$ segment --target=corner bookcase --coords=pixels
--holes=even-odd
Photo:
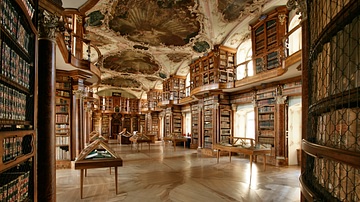
[[[37,123],[36,110],[37,96],[36,92],[37,80],[37,44],[36,15],[37,1],[27,0],[2,0],[0,3],[0,14],[1,18],[0,31],[1,64],[0,73],[0,153],[1,157],[0,164],[0,196],[3,201],[33,201],[37,198],[36,193],[37,185],[35,177],[37,168],[35,159],[36,155],[36,142],[37,136],[36,131]]]
[[[71,168],[70,148],[71,149],[70,143],[71,137],[71,99],[72,93],[71,78],[65,75],[60,72],[57,72],[56,83],[56,90],[55,111],[56,115],[55,116],[55,131],[56,139],[55,137],[56,142],[55,146],[56,158],[56,168]]]

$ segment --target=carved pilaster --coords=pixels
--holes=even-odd
[[[231,107],[232,107],[232,111],[235,111],[236,113],[237,108],[237,104],[232,104]]]
[[[303,20],[307,18],[307,5],[306,0],[288,0],[287,5],[286,5],[289,10],[295,10],[296,12],[296,14],[301,14],[301,19],[303,19]]]
[[[57,31],[61,31],[63,27],[63,23],[60,22],[60,18],[54,14],[47,12],[49,11],[44,10],[40,10],[38,16],[38,27],[39,39],[43,38],[46,39],[55,40],[55,32]]]
[[[275,97],[276,101],[276,104],[285,104],[286,100],[287,100],[287,96],[285,96],[279,95]]]

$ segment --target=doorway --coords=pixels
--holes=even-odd
[[[290,99],[288,113],[288,165],[298,165],[298,152],[301,148],[301,137],[302,133],[301,114],[302,109],[301,102],[301,98],[300,100]]]

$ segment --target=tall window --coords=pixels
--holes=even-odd
[[[238,47],[237,58],[237,64],[239,65],[236,70],[237,80],[240,80],[249,76],[253,76],[254,74],[252,58],[252,51],[251,40],[249,40],[240,45],[239,49]]]
[[[291,55],[296,52],[300,50],[301,49],[301,45],[302,41],[301,42],[302,37],[301,28],[298,28],[297,30],[292,33],[289,37],[289,55]],[[299,15],[295,15],[291,21],[289,25],[289,30],[291,30],[299,24],[301,20],[299,19]]]
[[[254,108],[252,104],[247,104],[249,105],[239,105],[235,114],[234,119],[234,137],[243,137],[254,138],[255,140],[255,117]]]
[[[188,73],[186,77],[185,84],[186,92],[185,90],[185,95],[186,97],[190,96],[190,73]]]

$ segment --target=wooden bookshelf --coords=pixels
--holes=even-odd
[[[353,52],[357,56],[360,50],[359,44],[360,40],[358,33],[360,19],[359,14],[360,4],[355,0],[338,1],[309,2],[307,14],[308,18],[303,22],[307,35],[303,40],[303,52],[302,56],[304,61],[302,83],[302,94],[304,98],[302,104],[302,122],[303,128],[301,174],[300,178],[301,196],[304,200],[323,201],[356,201],[359,190],[356,183],[360,181],[358,169],[360,165],[359,147],[360,143],[358,138],[360,129],[359,118],[360,113],[359,106],[359,100],[360,91],[358,58],[354,57]],[[294,86],[289,86],[288,90],[292,91]]]
[[[272,88],[262,90],[258,90],[256,93],[257,108],[256,109],[257,119],[256,124],[257,122],[257,142],[260,144],[268,144],[274,147],[275,143],[275,121],[276,93],[276,87]]]
[[[175,105],[174,106],[166,108],[165,111],[165,115],[164,128],[165,130],[164,137],[174,137],[174,136],[178,137],[182,136],[182,117],[181,108]]]
[[[284,47],[282,41],[287,31],[287,19],[288,11],[285,6],[281,6],[276,8],[272,11],[261,16],[258,21],[251,25],[252,33],[252,38],[253,60],[255,73],[258,74],[274,68],[281,67],[282,58],[284,58]]]
[[[65,168],[71,168],[71,147],[70,143],[71,137],[71,108],[72,86],[71,78],[61,71],[57,71],[56,84],[55,112],[55,129],[56,127],[55,136],[56,134],[55,141],[56,163],[56,169]]]
[[[200,111],[201,113],[200,105],[197,103],[191,105],[191,144],[194,145],[190,147],[195,148],[197,148],[200,144],[200,137],[201,131],[200,127],[201,117]]]
[[[212,149],[212,146],[216,139],[215,134],[216,136],[216,130],[215,132],[216,126],[216,118],[217,98],[214,96],[211,96],[204,98],[203,109],[203,122],[202,143],[202,147],[205,148]]]
[[[169,78],[164,81],[163,82],[163,90],[162,103],[177,104],[179,104],[179,100],[185,97],[186,88],[185,87],[185,83],[186,77],[181,76],[171,75]]]
[[[159,118],[159,112],[150,112],[148,118],[148,134],[150,135],[154,135],[155,137],[155,139],[160,139],[160,128],[159,123],[160,125]]]
[[[0,14],[1,18],[0,27],[0,42],[1,56],[0,79],[0,173],[1,180],[0,185],[1,200],[5,201],[35,201],[37,185],[36,174],[37,169],[36,160],[37,148],[36,144],[38,135],[36,131],[37,125],[37,117],[36,113],[37,103],[36,83],[38,74],[36,61],[37,53],[37,23],[34,17],[36,14],[37,1],[22,0],[2,0],[0,3]]]
[[[158,108],[158,102],[159,104],[162,100],[162,97],[163,91],[159,89],[151,89],[147,94],[148,105],[148,109],[151,110],[155,111],[159,111],[162,109]]]
[[[224,88],[230,88],[234,86],[233,82],[235,81],[234,67],[236,63],[236,49],[229,48],[224,46],[215,46],[213,50],[206,55],[196,60],[190,64],[190,79],[191,83],[190,87],[193,95],[206,90],[212,89],[216,90]]]
[[[220,126],[219,141],[222,142],[229,140],[230,137],[232,137],[232,111],[230,105],[220,105],[220,113],[219,111],[220,119]]]

